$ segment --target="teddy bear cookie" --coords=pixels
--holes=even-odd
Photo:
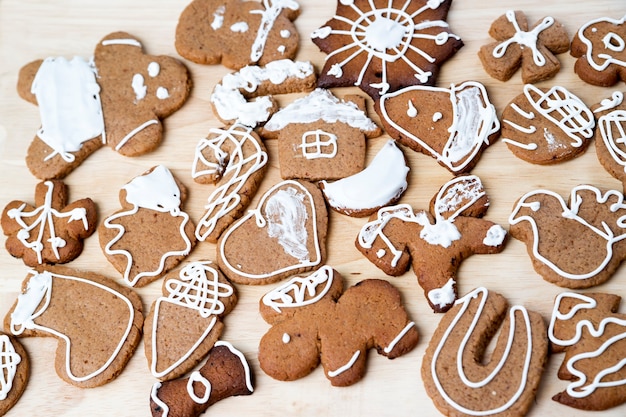
[[[485,87],[478,82],[469,81],[456,85],[452,84],[449,88],[421,86],[411,86],[384,95],[374,104],[385,129],[392,138],[415,151],[431,156],[454,175],[470,172],[477,163],[483,150],[497,139],[500,127],[495,107],[490,101]]]
[[[163,295],[154,302],[144,324],[144,348],[152,375],[161,380],[168,380],[180,377],[196,366],[215,344],[224,327],[221,318],[229,313],[237,302],[236,290],[223,276],[210,261],[188,262],[185,266],[166,275],[164,279],[162,289]]]
[[[624,138],[626,137],[626,105],[623,93],[619,91],[614,91],[610,97],[603,100],[598,104],[592,107],[593,112],[597,119],[597,126],[594,137],[597,157],[602,166],[614,177],[622,182],[624,191],[626,188],[626,150]]]
[[[0,365],[0,375],[3,375],[0,379],[0,416],[4,416],[18,401],[21,397],[27,385],[30,374],[30,363],[28,355],[26,351],[20,342],[16,338],[2,332],[0,332],[0,355],[2,358]]]
[[[458,300],[442,318],[426,350],[422,363],[421,373],[425,388],[437,408],[444,414],[451,417],[472,416],[524,416],[533,404],[548,355],[548,344],[546,326],[541,315],[520,305],[509,306],[504,297],[485,288],[477,288]],[[489,344],[499,328],[501,330],[492,353],[487,353]]]
[[[475,175],[458,176],[445,184],[432,199],[429,210],[420,210],[416,212],[407,204],[383,207],[371,216],[368,222],[361,229],[356,240],[356,247],[372,263],[389,275],[398,276],[406,272],[412,263],[413,270],[428,302],[435,312],[444,312],[451,308],[457,297],[456,281],[458,268],[464,259],[474,254],[494,254],[503,251],[508,234],[501,226],[482,218],[489,207],[489,199],[480,179]]]
[[[34,336],[45,337],[52,336],[58,340],[55,363],[56,373],[67,383],[83,388],[90,388],[103,385],[113,380],[121,373],[140,342],[143,319],[141,299],[133,290],[97,273],[85,272],[59,266],[41,266],[29,271],[23,283],[21,292],[5,317],[4,324],[6,332],[19,337]]]
[[[254,196],[265,174],[268,157],[266,149],[261,139],[251,128],[239,124],[235,124],[225,128],[212,128],[207,137],[199,141],[195,149],[194,162],[192,169],[192,178],[199,184],[215,184],[216,187],[209,196],[205,207],[205,213],[196,226],[195,235],[198,240],[215,243],[224,230],[242,214]]]
[[[626,52],[624,47],[626,39],[626,30],[625,17],[618,19],[603,17],[591,20],[581,26],[572,40],[570,54],[577,59],[574,66],[574,71],[584,81],[591,84],[606,87],[614,85],[620,80],[626,80]]]
[[[603,191],[591,185],[581,185],[572,188],[568,202],[557,193],[541,189],[530,191],[518,199],[509,218],[510,232],[513,237],[525,243],[535,271],[547,281],[566,288],[579,289],[598,285],[608,280],[626,256],[624,241],[626,230],[623,221],[626,210],[623,194],[616,190]]]
[[[124,281],[129,285],[141,287],[159,278],[176,266],[187,256],[196,243],[194,232],[195,228],[187,213],[182,210],[182,205],[187,197],[187,191],[183,184],[177,180],[165,166],[158,165],[132,180],[120,189],[120,197],[121,209],[108,216],[98,228],[99,240],[103,251],[108,260],[123,276]]]
[[[536,87],[531,84],[525,84],[523,93],[514,98],[503,111],[502,118],[501,140],[506,143],[510,151],[516,156],[525,161],[536,164],[553,164],[571,159],[583,153],[587,148],[594,134],[595,120],[592,112],[580,99],[565,88],[560,86],[554,86],[549,89]]]
[[[32,62],[20,70],[17,88],[19,95],[26,100],[39,106],[41,126],[27,152],[26,163],[32,174],[41,179],[63,178],[91,154],[106,144],[124,156],[142,155],[155,149],[162,140],[163,131],[162,120],[180,108],[189,96],[191,87],[191,78],[185,66],[176,58],[144,54],[141,42],[136,37],[124,32],[115,32],[104,37],[96,46],[93,60],[89,62],[79,57],[68,60],[62,57],[53,57]]]
[[[358,86],[371,97],[375,99],[386,93],[395,91],[406,86],[419,84],[434,85],[441,65],[455,54],[463,45],[460,37],[450,32],[446,19],[452,0],[427,1],[383,0],[338,0],[335,16],[311,34],[311,39],[327,57],[319,78],[318,87],[324,88]]]
[[[179,54],[185,58],[200,64],[222,64],[227,67],[236,70],[251,64],[265,65],[270,62],[282,59],[292,59],[297,52],[299,36],[293,22],[300,13],[299,4],[294,0],[271,0],[255,1],[229,0],[193,0],[181,14],[176,28],[175,47]]]
[[[502,81],[508,81],[521,66],[523,83],[530,84],[545,80],[554,77],[561,67],[560,62],[556,56],[569,50],[569,37],[563,25],[550,16],[545,17],[530,28],[525,14],[520,11],[509,10],[493,22],[489,30],[489,35],[497,41],[480,48],[478,55],[486,72],[495,79]]]
[[[368,350],[374,348],[381,354],[392,360],[412,350],[418,342],[418,333],[402,304],[400,292],[386,280],[366,279],[343,291],[343,279],[339,273],[329,266],[324,266],[311,275],[304,277],[296,277],[266,294],[260,301],[260,311],[265,321],[272,326],[262,338],[259,345],[259,364],[265,373],[278,380],[291,381],[309,375],[321,362],[325,375],[333,386],[349,386],[359,381],[364,375]]]
[[[626,348],[626,315],[618,312],[621,296],[603,293],[584,293],[564,292],[556,296],[548,332],[552,353],[566,353],[558,372],[559,379],[569,381],[566,390],[553,396],[553,400],[576,409],[600,411],[615,407],[626,402],[626,374],[623,364],[623,353]]]
[[[4,234],[8,237],[6,241],[7,251],[16,258],[21,258],[25,264],[32,267],[42,264],[53,264],[69,262],[79,256],[83,249],[83,240],[90,236],[96,231],[97,223],[97,209],[95,204],[89,197],[70,203],[68,186],[60,180],[49,180],[37,184],[35,191],[35,207],[23,201],[11,201],[4,209],[0,221]]]
[[[220,269],[231,281],[240,284],[262,285],[276,282],[292,275],[317,269],[325,263],[326,255],[326,240],[328,224],[328,215],[323,196],[318,187],[309,182],[290,180],[285,180],[273,186],[263,194],[256,208],[249,211],[229,227],[221,236],[217,244],[217,261]]]
[[[261,135],[267,138],[278,138],[278,153],[280,170],[282,179],[304,179],[315,181],[326,179],[340,179],[360,172],[365,167],[366,147],[366,139],[379,136],[382,132],[378,125],[367,116],[364,97],[355,95],[340,99],[334,96],[329,90],[318,88],[306,96],[296,100],[274,114],[262,128]]]
[[[201,368],[191,373],[188,377],[162,382],[158,382],[153,385],[150,396],[150,409],[153,417],[177,416],[182,417],[199,417],[212,405],[219,401],[232,396],[249,395],[253,393],[252,373],[245,356],[228,342],[217,341],[209,353],[207,361]]]

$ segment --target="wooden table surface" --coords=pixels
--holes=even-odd
[[[350,285],[367,278],[386,278],[401,290],[405,303],[421,334],[417,349],[393,362],[370,351],[365,379],[347,388],[332,387],[320,368],[298,382],[278,382],[263,374],[256,359],[258,342],[268,327],[258,313],[258,299],[273,286],[238,286],[239,300],[237,307],[226,317],[223,337],[245,353],[257,378],[253,396],[225,399],[208,410],[207,416],[276,415],[318,416],[323,415],[360,416],[408,415],[439,416],[423,387],[420,370],[424,350],[440,318],[430,310],[411,270],[400,277],[387,277],[357,251],[353,242],[366,219],[351,218],[332,212],[329,217],[328,264],[337,269]],[[122,29],[142,39],[146,53],[176,56],[174,34],[179,15],[188,0],[108,0],[1,0],[0,5],[0,208],[15,199],[32,202],[37,179],[31,175],[23,162],[27,147],[40,124],[38,109],[18,97],[15,89],[19,67],[31,61],[49,56],[90,57],[97,42],[108,33]],[[194,183],[190,176],[195,144],[213,128],[222,125],[212,113],[208,98],[215,84],[230,71],[221,66],[200,66],[186,61],[195,82],[192,96],[182,109],[166,120],[164,142],[155,152],[136,158],[125,158],[106,147],[95,153],[66,178],[72,200],[90,196],[98,205],[101,219],[119,208],[118,193],[121,186],[153,165],[166,164],[191,192],[185,208],[196,222],[202,215],[205,202],[213,187]],[[505,105],[523,90],[519,73],[506,83],[493,80],[484,71],[476,54],[480,46],[490,41],[487,31],[492,21],[509,9],[524,10],[532,23],[549,14],[563,23],[571,36],[584,22],[599,17],[621,18],[626,12],[623,0],[572,1],[564,0],[455,0],[448,18],[452,31],[462,37],[465,45],[443,68],[437,85],[473,80],[484,83],[500,115]],[[50,338],[21,339],[30,355],[32,372],[27,390],[9,415],[86,415],[149,416],[148,398],[153,382],[141,344],[122,374],[112,382],[95,390],[71,387],[56,376],[53,363],[56,341]],[[597,161],[593,144],[582,157],[555,166],[534,166],[514,157],[503,142],[497,142],[485,152],[473,173],[481,177],[492,202],[486,217],[508,229],[507,220],[516,199],[533,188],[547,188],[566,196],[572,187],[585,182],[603,188],[621,189],[621,183],[610,176]],[[480,285],[503,294],[509,301],[540,312],[548,320],[555,295],[563,290],[535,274],[523,243],[511,239],[502,254],[471,257],[462,264],[457,281],[460,295]],[[411,167],[409,189],[400,202],[425,209],[431,197],[452,175],[430,158],[404,148]],[[296,22],[301,38],[298,60],[311,60],[320,70],[325,58],[307,36],[334,14],[335,0],[300,0],[302,12]],[[551,356],[530,416],[590,415],[552,402],[551,396],[565,388],[566,383],[558,380],[555,373],[564,356]],[[573,72],[574,59],[567,54],[561,54],[562,69],[557,77],[538,86],[563,85],[590,106],[611,95],[612,90],[586,85]],[[0,315],[4,315],[14,301],[29,268],[0,249]],[[87,239],[83,254],[68,265],[122,279],[106,260],[95,235]],[[279,181],[276,140],[268,140],[270,168],[252,205],[253,208],[261,193]],[[626,272],[621,267],[612,279],[594,290],[626,295]],[[162,289],[160,280],[138,290],[146,311]],[[200,242],[187,259],[215,259],[215,245]],[[387,140],[385,136],[368,141],[368,162]],[[626,414],[626,405],[595,415],[620,416]],[[278,98],[284,104],[294,99],[293,95]],[[357,89],[342,89],[335,92],[341,96]]]

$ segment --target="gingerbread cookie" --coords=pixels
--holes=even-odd
[[[473,175],[457,177],[445,184],[433,198],[429,211],[421,210],[416,212],[407,204],[384,207],[370,217],[370,221],[362,227],[356,241],[356,247],[375,265],[389,275],[398,276],[407,271],[412,260],[413,270],[428,302],[435,312],[446,312],[453,304],[457,297],[456,282],[458,268],[464,259],[474,254],[492,254],[501,252],[504,248],[507,236],[506,232],[501,226],[482,218],[488,209],[489,200],[479,178]]]
[[[221,318],[229,313],[238,301],[234,288],[213,265],[210,261],[197,261],[188,263],[183,267],[167,275],[164,279],[162,290],[163,295],[154,302],[144,324],[144,346],[151,373],[158,379],[167,380],[177,378],[194,368],[209,351],[219,337],[224,326]]]
[[[196,227],[195,235],[198,240],[215,243],[224,230],[243,213],[256,193],[266,171],[267,157],[266,149],[260,138],[251,128],[236,124],[227,128],[221,129],[211,129],[207,138],[200,141],[195,150],[194,164],[192,168],[192,176],[196,182],[204,184],[213,184],[217,186],[210,195],[205,207],[206,211]]]
[[[626,256],[624,241],[626,230],[623,220],[626,210],[623,193],[615,190],[603,191],[589,185],[581,185],[573,188],[568,203],[556,192],[538,189],[527,193],[517,201],[509,218],[511,235],[525,243],[534,268],[545,280],[560,286],[575,289],[586,288],[603,283],[610,278]]]
[[[386,93],[395,91],[406,86],[419,84],[434,85],[441,65],[456,53],[464,44],[459,37],[451,33],[445,20],[452,2],[448,0],[433,1],[421,0],[408,2],[404,0],[339,0],[337,4],[336,13],[329,21],[311,34],[312,41],[327,55],[324,67],[320,76],[318,86],[323,88],[357,86],[375,99]]]
[[[396,203],[404,193],[408,185],[407,178],[410,169],[403,153],[393,141],[389,140],[380,150],[369,165],[361,172],[334,182],[321,181],[320,186],[329,206],[336,211],[354,217],[361,217],[368,216],[377,211],[384,206]]]
[[[385,129],[392,138],[417,152],[421,152],[434,158],[443,166],[456,175],[469,172],[476,165],[483,150],[495,140],[500,129],[500,125],[495,108],[489,100],[485,87],[477,82],[469,81],[456,85],[452,84],[449,88],[418,86],[407,87],[396,92],[383,95],[375,104],[375,108],[380,116]]]
[[[326,257],[326,241],[328,222],[328,215],[321,191],[311,183],[287,180],[275,185],[265,192],[261,198],[256,209],[249,210],[247,214],[235,222],[223,233],[218,242],[217,255],[219,268],[230,280],[240,284],[270,284],[292,275],[313,270],[324,264]]]
[[[21,343],[15,338],[4,333],[0,332],[0,355],[2,358],[0,365],[0,375],[3,375],[0,379],[0,416],[4,416],[18,401],[26,388],[30,374],[30,363],[28,355]]]
[[[278,380],[290,381],[306,376],[316,368],[321,361],[325,375],[334,386],[347,386],[358,382],[364,375],[368,349],[374,348],[381,354],[391,359],[398,357],[412,350],[418,342],[418,333],[403,306],[399,291],[387,281],[375,279],[364,280],[343,292],[343,279],[340,274],[329,266],[324,266],[308,277],[296,277],[266,294],[260,302],[260,312],[266,322],[273,325],[262,338],[259,347],[259,364],[265,373]]]
[[[153,417],[164,417],[168,416],[185,417],[198,417],[212,405],[217,402],[232,396],[249,395],[253,393],[252,375],[245,356],[228,342],[217,341],[211,350],[207,362],[198,370],[191,373],[189,377],[165,382],[158,382],[153,385],[150,396],[150,408]]]
[[[34,336],[58,338],[55,366],[57,374],[68,383],[83,388],[98,387],[116,378],[123,370],[139,343],[143,324],[142,303],[140,298],[135,292],[107,277],[94,273],[80,271],[58,266],[44,266],[30,271],[23,284],[21,293],[5,317],[4,326],[8,333],[21,337]]]
[[[181,56],[199,64],[221,64],[232,69],[238,69],[251,64],[265,65],[270,62],[285,58],[290,59],[294,57],[297,51],[299,40],[299,35],[293,23],[300,11],[298,3],[294,0],[271,0],[255,1],[229,0],[193,0],[184,10],[180,16],[176,30],[175,47]]]
[[[185,66],[174,57],[146,55],[138,39],[126,32],[116,32],[108,35],[96,46],[93,60],[88,62],[78,56],[69,61],[62,57],[35,61],[20,69],[17,89],[22,98],[39,106],[42,125],[28,150],[26,162],[32,174],[41,179],[63,178],[92,153],[106,144],[124,156],[136,156],[152,151],[161,143],[163,131],[161,120],[178,110],[190,95],[191,79]]]
[[[589,21],[579,28],[571,44],[571,55],[578,58],[575,63],[574,70],[583,81],[595,85],[608,87],[614,85],[620,80],[626,81],[626,51],[624,47],[626,40],[626,32],[625,17],[618,19],[603,17]]]
[[[549,89],[539,88],[527,83],[524,87],[524,92],[516,97],[507,105],[502,114],[502,121],[501,140],[506,143],[509,149],[516,156],[528,162],[538,164],[553,164],[571,159],[583,153],[587,148],[594,133],[595,119],[590,109],[576,96],[563,87],[556,86]]]
[[[12,256],[22,259],[26,265],[33,267],[40,264],[53,264],[69,262],[79,256],[83,249],[83,240],[90,236],[95,232],[97,224],[97,211],[95,203],[89,197],[68,204],[69,190],[65,183],[59,180],[52,180],[38,183],[35,192],[35,207],[23,201],[12,201],[5,207],[0,221],[4,234],[8,237],[6,241],[6,248]]]
[[[624,97],[622,92],[615,91],[610,98],[604,99],[597,105],[592,107],[594,113],[597,118],[597,128],[594,136],[596,148],[596,154],[598,159],[602,165],[612,176],[621,181],[626,191],[626,150],[624,142],[624,138],[626,135],[626,103],[624,103]]]
[[[550,16],[545,17],[539,21],[530,29],[525,14],[520,11],[509,10],[492,23],[488,34],[497,41],[480,48],[478,55],[486,72],[492,77],[501,81],[508,81],[521,66],[523,83],[534,83],[554,77],[561,67],[560,62],[556,56],[569,50],[569,37],[563,25]]]
[[[187,199],[187,191],[183,184],[174,178],[171,172],[164,165],[158,165],[132,180],[120,190],[120,200],[122,209],[107,217],[98,229],[100,244],[106,257],[123,276],[126,283],[133,286],[143,286],[159,278],[182,261],[195,245],[194,226],[189,217],[182,209],[182,203]]]
[[[267,121],[271,115],[278,110],[278,105],[271,95],[310,91],[314,89],[317,80],[317,76],[311,62],[292,61],[286,59],[271,62],[263,67],[251,65],[242,68],[237,72],[226,75],[215,87],[210,99],[214,114],[223,122],[227,124],[237,123],[253,128]],[[247,100],[255,98],[252,102]]]
[[[558,373],[559,379],[570,381],[565,391],[554,395],[553,400],[565,405],[584,410],[605,410],[626,403],[626,372],[623,353],[626,348],[626,315],[618,313],[621,296],[602,293],[591,293],[581,294],[570,292],[560,293],[556,298],[548,333],[553,353],[566,353]]]
[[[356,95],[338,99],[330,91],[318,88],[308,95],[293,102],[273,115],[264,126],[261,133],[264,137],[278,138],[278,152],[281,177],[285,179],[307,179],[313,181],[324,179],[337,179],[356,174],[364,168],[366,152],[366,139],[378,136],[383,132],[367,115],[364,98]]]
[[[421,374],[427,392],[438,409],[447,416],[524,416],[533,403],[548,355],[548,343],[545,324],[541,315],[518,305],[509,308],[503,296],[483,288],[478,288],[459,299],[442,318],[429,344],[422,362]],[[490,341],[500,328],[494,351],[487,353]]]

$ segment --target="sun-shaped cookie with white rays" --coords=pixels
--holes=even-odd
[[[318,86],[326,88],[356,85],[375,99],[384,94],[406,86],[419,84],[434,85],[440,65],[455,54],[463,45],[460,37],[450,32],[446,19],[452,0],[338,0],[336,14],[324,25],[311,34],[312,41],[327,55]]]

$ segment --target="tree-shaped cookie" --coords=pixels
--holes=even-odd
[[[11,255],[18,258],[22,258],[25,264],[32,267],[41,264],[52,264],[69,262],[79,256],[83,248],[83,240],[95,232],[97,224],[97,212],[95,203],[89,198],[82,199],[68,204],[69,190],[65,183],[59,180],[40,182],[36,187],[35,194],[35,207],[23,201],[12,201],[5,207],[0,221],[4,233],[7,237],[6,248]]]
[[[384,207],[370,217],[370,221],[362,227],[356,241],[357,248],[373,263],[388,275],[397,276],[407,271],[411,263],[415,274],[428,302],[435,312],[446,312],[453,304],[457,297],[456,282],[457,270],[464,259],[474,254],[492,254],[502,252],[507,236],[506,232],[501,226],[482,218],[488,209],[489,200],[479,178],[472,175],[457,177],[445,184],[432,199],[429,211],[421,210],[416,212],[407,204]]]
[[[324,266],[308,277],[296,277],[266,294],[260,302],[260,310],[264,320],[272,326],[262,338],[259,347],[259,363],[264,372],[278,380],[290,381],[306,376],[321,363],[326,376],[334,386],[346,386],[354,384],[364,376],[368,349],[374,348],[381,354],[391,359],[401,356],[414,348],[418,340],[418,332],[403,306],[399,291],[385,280],[367,279],[344,291],[342,275],[330,267]]]

